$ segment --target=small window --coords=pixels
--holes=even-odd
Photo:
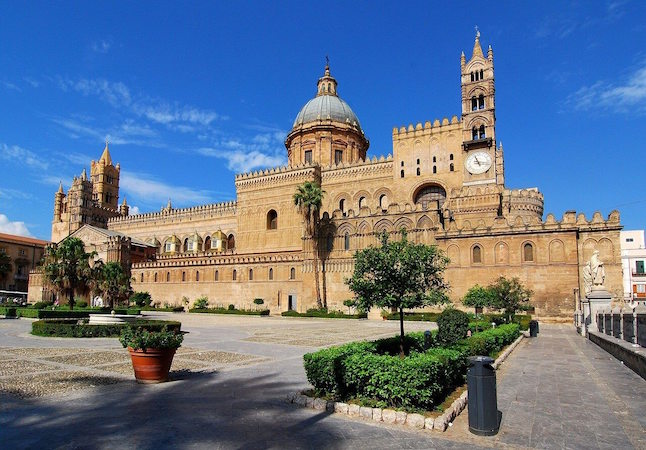
[[[365,197],[361,197],[359,200],[359,208],[362,208],[367,206],[366,199]]]
[[[626,238],[626,242],[632,242],[635,240],[632,238]]]
[[[204,241],[204,250],[207,250],[212,248],[211,245],[211,237],[209,236],[207,236]]]
[[[481,69],[480,72],[480,78],[481,80],[484,79],[483,69]]]
[[[196,271],[196,282],[199,282],[200,280],[200,275],[199,271]]]
[[[306,150],[305,153],[305,162],[307,163],[311,163],[312,161],[312,151],[310,150]]]
[[[482,263],[482,250],[480,246],[479,245],[475,245],[472,250],[472,261],[474,264],[478,264]]]
[[[349,250],[350,248],[350,237],[348,233],[346,232],[344,236],[344,250]]]
[[[476,80],[475,79],[474,72],[472,72],[470,73],[471,77],[471,80],[472,82]]]
[[[253,279],[253,269],[249,269],[249,281],[252,281]]]
[[[379,199],[379,203],[380,207],[383,211],[387,210],[388,206],[388,199],[386,195],[387,194],[382,194]]]
[[[270,268],[268,274],[268,278],[269,280],[273,280],[273,268]]]
[[[477,106],[477,100],[475,96],[471,98],[471,103],[472,111],[476,111],[478,109]]]
[[[330,252],[333,250],[334,244],[334,236],[332,235],[328,235],[327,240],[327,251]]]
[[[454,165],[452,162],[449,167],[449,169],[452,173],[454,170]]]
[[[183,282],[186,281],[186,274],[183,270],[182,275],[182,280]]]
[[[434,163],[436,163],[437,159],[436,161],[436,156],[433,156],[432,161]]]
[[[142,273],[140,277],[140,282],[143,282],[144,280],[144,274]]]
[[[339,150],[335,150],[335,164],[338,164],[342,162],[343,156],[343,151]]]
[[[405,174],[404,175],[404,170],[401,170],[400,173],[400,178],[404,178]]]
[[[525,262],[533,262],[534,260],[534,252],[533,245],[530,243],[525,243],[523,247],[523,258]]]
[[[156,273],[154,273],[154,282],[157,282],[158,280],[158,274]]]
[[[267,228],[268,230],[272,230],[277,229],[277,213],[276,211],[272,209],[267,214]]]
[[[419,176],[421,175],[421,171],[419,167],[416,169],[416,173],[418,177]]]
[[[436,174],[437,172],[437,167],[434,165],[432,169],[433,174]]]
[[[420,163],[420,161],[419,157],[416,161],[416,162],[419,166]]]
[[[232,280],[236,281],[237,279],[237,271],[235,268],[232,273]]]
[[[404,167],[404,161],[401,161],[400,164],[401,167]]]
[[[472,140],[477,140],[478,138],[478,130],[475,126],[472,130]]]
[[[451,153],[449,158],[452,162],[454,159],[454,158],[453,154],[452,155]]]
[[[214,281],[219,281],[219,271],[217,270],[215,270],[214,277]]]
[[[346,215],[345,206],[345,199],[341,199],[339,203],[339,209],[343,214],[344,217]]]
[[[166,282],[170,282],[170,272],[167,272],[166,277]]]
[[[227,239],[227,249],[235,249],[235,236],[232,234],[230,234]]]
[[[295,268],[292,267],[290,270],[290,279],[293,280],[295,279]]]
[[[479,139],[484,139],[486,136],[485,130],[485,126],[483,125],[482,124],[479,128]]]
[[[478,99],[478,109],[484,109],[485,105],[484,95],[481,94]]]

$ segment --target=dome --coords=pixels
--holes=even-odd
[[[307,102],[297,115],[293,125],[295,127],[311,122],[315,122],[321,120],[331,120],[346,123],[355,126],[361,131],[361,127],[358,118],[347,103],[336,95],[320,95]]]

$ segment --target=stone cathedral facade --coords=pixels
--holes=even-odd
[[[597,249],[606,267],[606,288],[620,299],[622,282],[619,234],[621,227],[618,211],[605,218],[598,212],[589,219],[570,210],[559,220],[549,213],[543,220],[543,196],[537,188],[515,189],[505,186],[504,151],[496,136],[494,57],[490,45],[485,55],[477,35],[471,57],[460,56],[461,115],[393,129],[392,156],[377,158],[367,155],[369,144],[357,116],[337,92],[337,82],[327,66],[317,85],[316,96],[302,107],[285,141],[289,165],[235,176],[236,197],[235,201],[176,209],[170,203],[160,211],[129,216],[125,201],[118,207],[119,165],[113,166],[107,145],[99,162],[92,162],[91,177],[76,178],[68,193],[56,193],[52,240],[57,242],[72,233],[89,242],[109,238],[119,241],[122,252],[138,251],[139,258],[114,256],[130,263],[134,290],[150,292],[155,302],[176,304],[184,297],[208,296],[210,303],[251,308],[254,298],[262,298],[274,314],[291,308],[300,311],[316,306],[312,244],[304,235],[303,222],[291,199],[298,185],[306,181],[319,182],[325,192],[322,214],[329,225],[319,238],[321,257],[319,267],[329,308],[343,310],[343,301],[352,297],[343,280],[351,276],[355,250],[378,244],[377,234],[386,231],[394,236],[405,227],[411,240],[439,246],[452,260],[445,274],[451,286],[450,295],[456,303],[473,284],[487,285],[499,276],[518,277],[533,290],[536,314],[543,317],[572,317],[578,292],[583,292],[583,267]]]

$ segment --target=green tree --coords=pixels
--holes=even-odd
[[[11,257],[6,253],[4,249],[0,249],[0,281],[4,282],[8,273],[10,273],[12,269],[11,264]]]
[[[468,290],[462,300],[463,305],[469,307],[480,308],[489,307],[493,306],[494,298],[492,292],[489,288],[481,286],[476,284]]]
[[[293,196],[293,200],[303,218],[306,232],[306,237],[310,238],[313,246],[314,268],[316,295],[317,306],[319,309],[328,306],[321,301],[318,260],[318,255],[319,251],[318,246],[318,233],[320,221],[320,212],[323,196],[325,192],[321,189],[320,185],[314,182],[307,181],[297,187],[297,189]]]
[[[496,308],[504,310],[505,319],[508,323],[512,321],[516,311],[521,310],[526,310],[531,307],[529,300],[533,294],[532,290],[525,288],[517,277],[510,279],[501,276],[487,288],[492,294],[492,306]]]
[[[106,300],[110,308],[114,308],[115,304],[126,301],[132,293],[129,274],[119,262],[110,262],[106,264],[101,264],[97,266],[97,273],[95,289],[100,292],[104,300]]]
[[[95,256],[96,252],[89,253],[85,252],[83,240],[69,237],[58,244],[50,245],[47,249],[43,264],[43,273],[45,281],[50,284],[57,293],[67,297],[70,309],[74,308],[74,296],[76,292],[87,289],[89,283],[93,277],[93,271],[89,265],[89,259]]]
[[[400,356],[404,358],[404,309],[448,303],[447,291],[449,287],[442,277],[449,260],[442,251],[435,246],[411,243],[407,239],[406,233],[402,230],[402,240],[390,242],[386,233],[381,235],[381,246],[360,250],[355,253],[355,269],[352,277],[345,282],[355,294],[358,308],[367,311],[373,306],[384,308],[395,308],[399,311],[400,321]]]
[[[129,301],[137,306],[142,307],[149,307],[152,302],[151,296],[149,292],[134,292],[130,298]]]

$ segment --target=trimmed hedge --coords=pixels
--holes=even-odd
[[[163,307],[159,307],[159,308],[151,306],[148,306],[139,308],[141,311],[162,312],[184,312],[185,310],[183,306]]]
[[[281,316],[286,317],[305,317],[328,318],[358,319],[367,318],[367,313],[347,314],[340,311],[309,310],[304,313],[300,313],[296,311],[292,310],[281,312]]]
[[[236,309],[214,308],[209,308],[201,309],[193,308],[188,310],[191,313],[199,313],[222,314],[226,314],[249,315],[268,316],[270,314],[270,310],[267,309],[263,310],[240,310]]]
[[[32,334],[37,336],[54,337],[119,337],[123,328],[128,327],[146,329],[150,331],[161,331],[164,326],[167,326],[169,330],[181,331],[181,323],[176,321],[138,320],[131,323],[115,324],[90,325],[86,323],[79,323],[73,320],[41,320],[37,321],[32,324]]]
[[[5,315],[5,317],[20,317],[37,318],[38,310],[33,309],[29,308],[19,307],[0,307],[0,315]],[[13,309],[14,311],[14,315],[8,315],[7,312]]]
[[[441,313],[430,312],[422,313],[404,312],[404,321],[425,321],[436,322],[438,317]],[[394,313],[389,313],[382,317],[388,320],[398,320],[400,319],[398,311]]]
[[[56,318],[88,318],[90,314],[111,314],[111,309],[101,309],[99,310],[71,310],[73,311],[65,310],[38,310],[37,318],[41,319]],[[138,309],[114,309],[115,313],[116,314],[139,315],[142,310]]]
[[[467,367],[467,357],[477,354],[494,354],[515,340],[519,333],[518,324],[507,324],[472,336],[449,348],[435,347],[423,352],[424,333],[412,333],[406,336],[412,351],[408,357],[400,359],[398,355],[398,336],[369,342],[356,342],[320,350],[304,355],[304,365],[307,377],[318,395],[327,396],[342,400],[357,398],[370,401],[380,407],[397,407],[430,410],[442,403],[448,394],[464,383]]]
[[[7,318],[16,318],[17,316],[16,309],[18,308],[14,307],[3,307],[1,308],[0,309],[0,314],[4,315],[6,319]]]

